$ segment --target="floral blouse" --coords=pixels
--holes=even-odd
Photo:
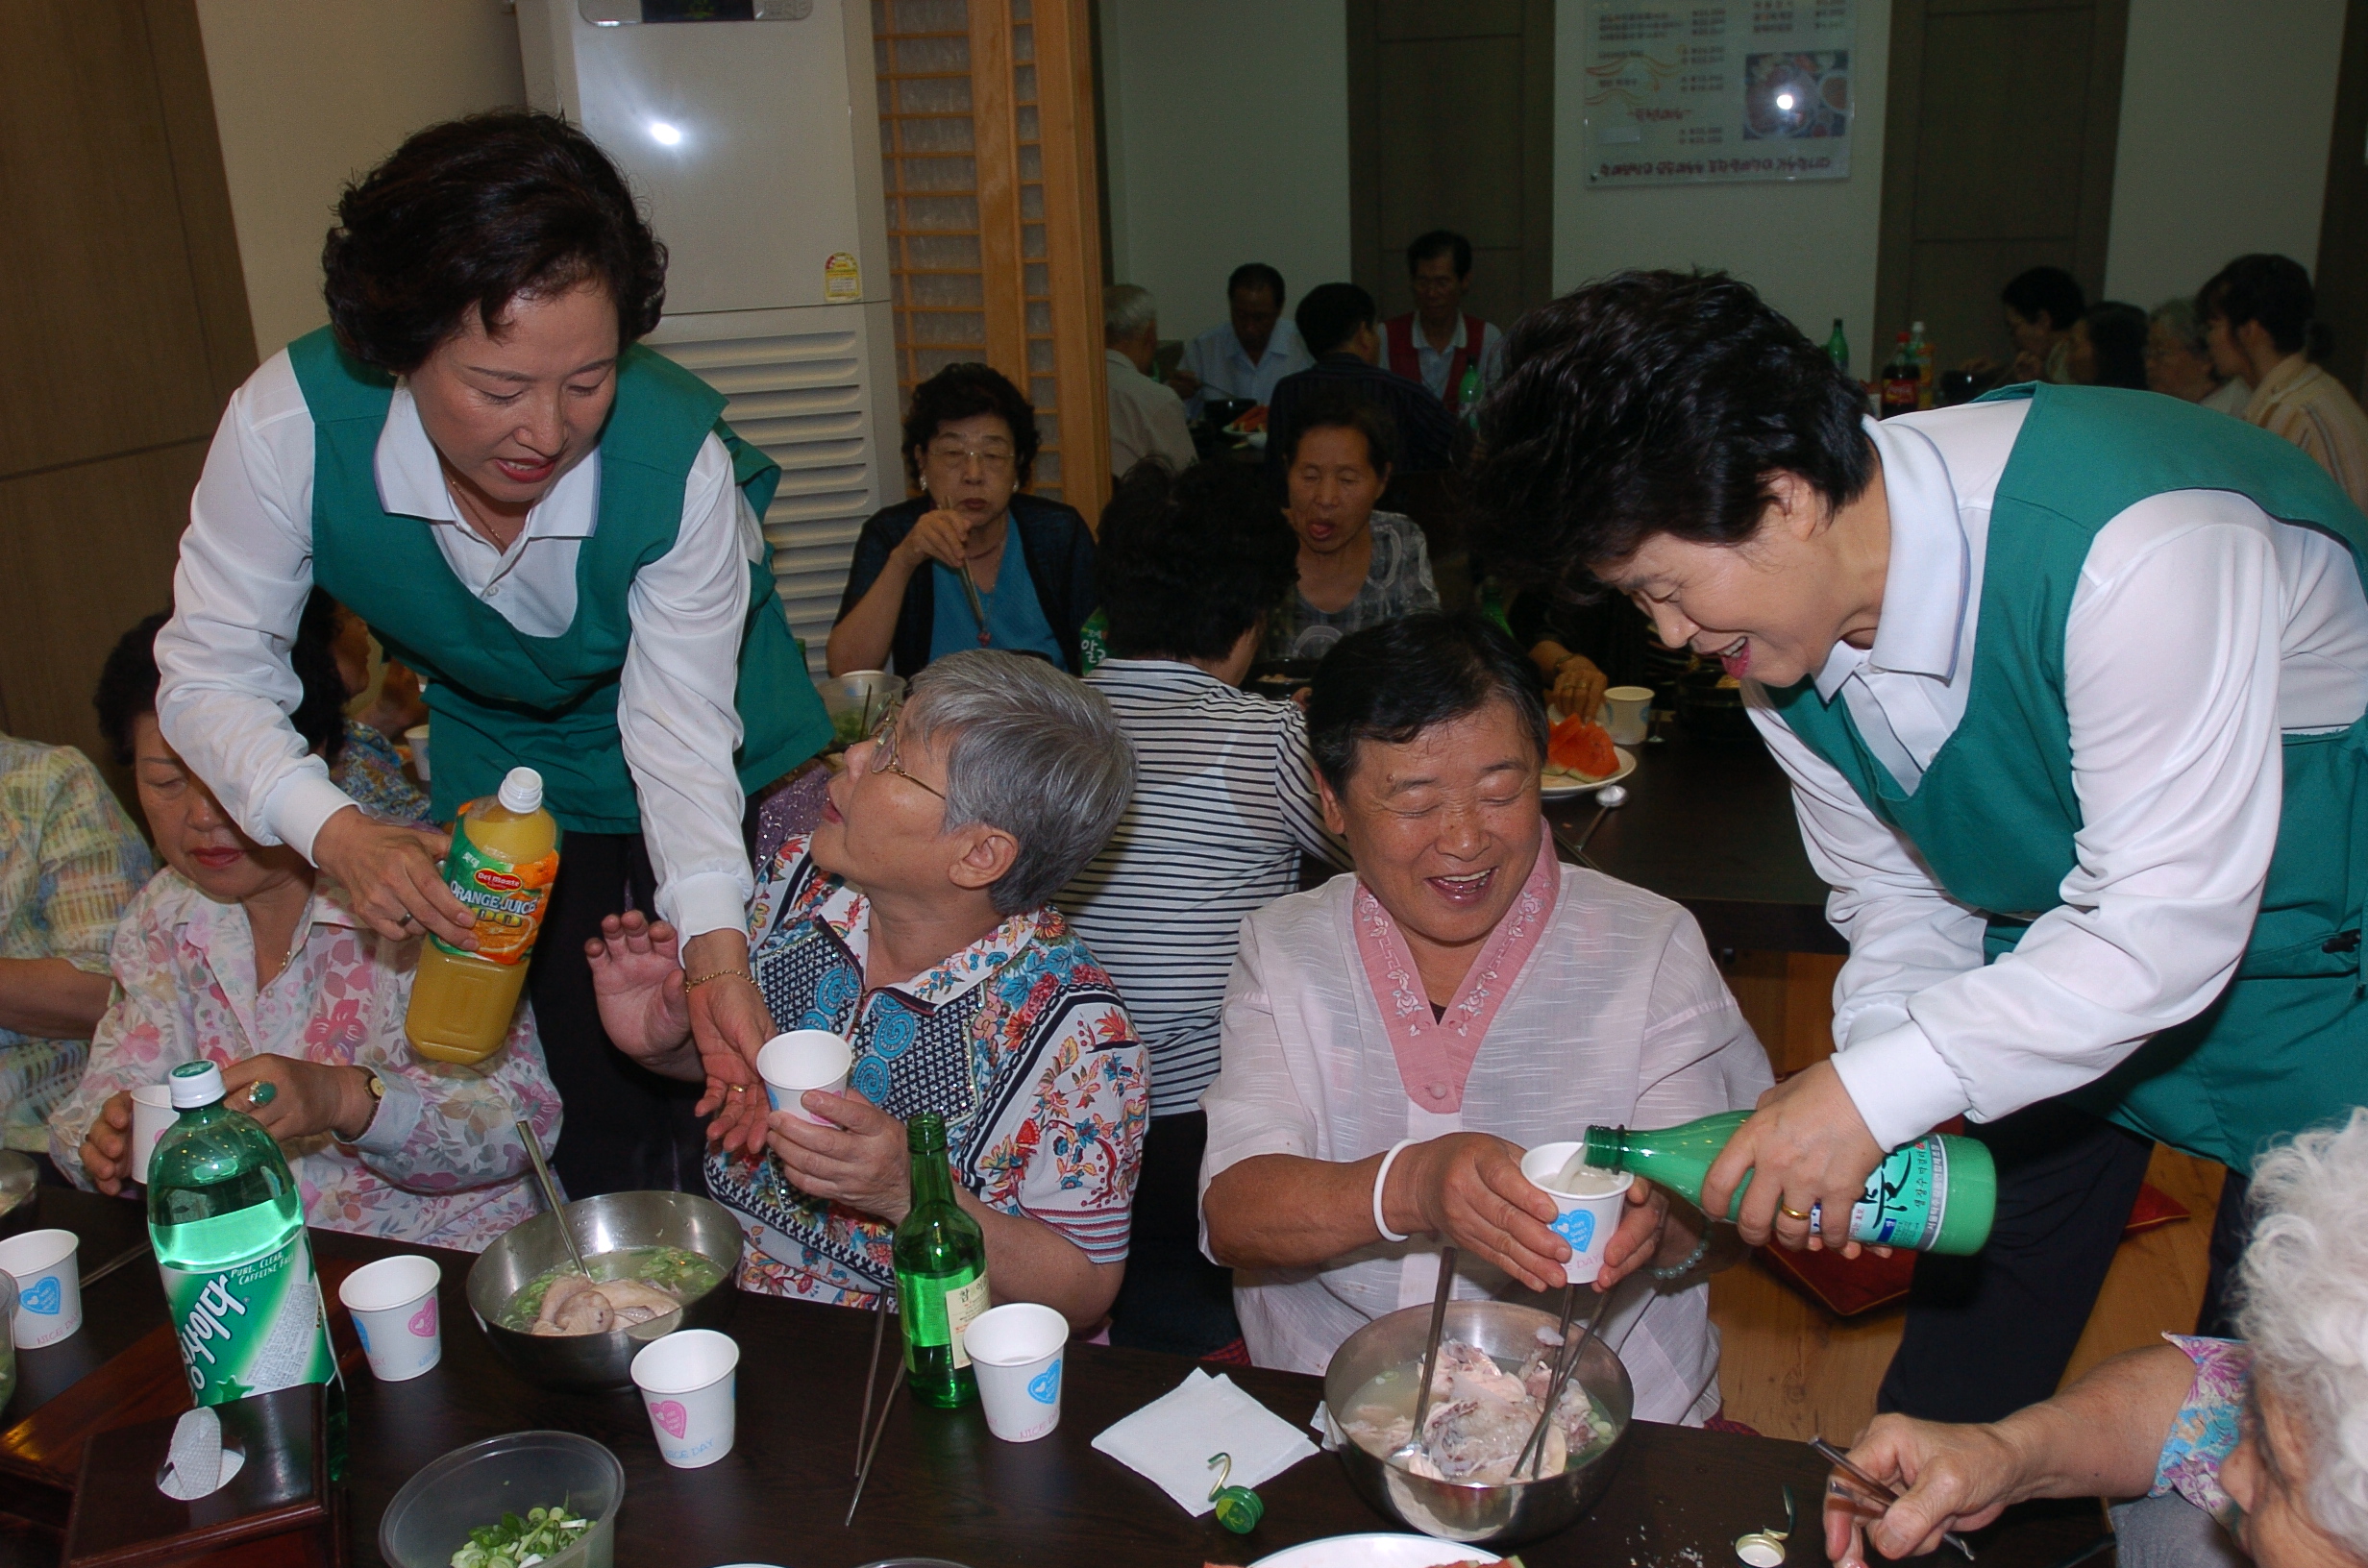
[[[78,1156],[82,1139],[111,1094],[161,1080],[176,1065],[204,1058],[224,1066],[265,1052],[322,1064],[371,1067],[386,1090],[375,1119],[351,1145],[325,1134],[283,1144],[311,1225],[397,1240],[477,1251],[539,1210],[513,1120],[526,1115],[548,1149],[559,1136],[562,1107],[547,1072],[530,1008],[521,1006],[503,1048],[480,1068],[429,1062],[412,1053],[402,1032],[422,939],[394,943],[375,934],[346,906],[342,890],[323,878],[300,921],[288,966],[258,992],[252,928],[240,905],[214,902],[169,868],[158,873],[129,909],[114,938],[111,960],[120,993],[99,1026],[82,1084],[51,1119],[50,1154],[77,1185],[90,1186]]]
[[[332,781],[373,819],[397,825],[432,825],[429,797],[414,785],[404,772],[402,755],[382,732],[350,717],[344,721],[345,737],[332,772]]]
[[[1099,1263],[1124,1260],[1148,1100],[1146,1055],[1111,979],[1049,906],[1011,917],[989,935],[905,983],[867,990],[868,901],[812,865],[804,836],[789,839],[770,864],[750,909],[753,971],[778,1029],[829,1029],[849,1039],[856,1054],[850,1089],[901,1120],[928,1111],[945,1116],[954,1177],[990,1208],[1044,1222]],[[712,1194],[739,1215],[749,1239],[740,1284],[747,1289],[861,1306],[893,1284],[892,1227],[798,1190],[774,1158],[709,1154],[705,1172]]]
[[[2228,1528],[2238,1511],[2220,1484],[2220,1467],[2241,1439],[2241,1416],[2251,1383],[2252,1354],[2250,1346],[2238,1341],[2166,1334],[2163,1337],[2190,1358],[2195,1366],[2195,1379],[2186,1399],[2173,1422],[2149,1496],[2158,1496],[2174,1491]]]
[[[154,870],[149,850],[95,768],[79,750],[0,735],[0,959],[20,960],[62,959],[90,974],[106,974],[109,946],[119,919]],[[46,1145],[45,1118],[72,1090],[84,1069],[88,1042],[37,1038],[0,1027],[0,1142],[11,1148],[37,1152]]]

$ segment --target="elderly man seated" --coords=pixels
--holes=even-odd
[[[1050,1305],[1082,1328],[1105,1313],[1122,1279],[1148,1095],[1144,1051],[1112,982],[1048,902],[1108,838],[1134,787],[1134,753],[1102,696],[1040,661],[999,650],[967,650],[931,662],[872,739],[851,747],[815,834],[785,843],[756,888],[749,923],[754,976],[777,1028],[834,1030],[855,1049],[850,1093],[807,1092],[802,1104],[826,1125],[764,1111],[763,1089],[736,1054],[703,1060],[692,1041],[676,932],[629,913],[587,945],[604,1026],[620,1047],[655,1071],[709,1084],[701,1111],[719,1110],[705,1173],[711,1193],[738,1213],[750,1239],[742,1287],[860,1306],[893,1286],[891,1235],[911,1205],[905,1119],[928,1111],[946,1118],[958,1203],[984,1230],[993,1299]]]
[[[1358,871],[1261,909],[1246,922],[1224,1010],[1221,1073],[1201,1101],[1210,1125],[1201,1186],[1205,1251],[1237,1270],[1236,1307],[1256,1363],[1319,1374],[1341,1342],[1369,1319],[1432,1298],[1443,1242],[1457,1246],[1459,1295],[1560,1287],[1569,1248],[1550,1230],[1555,1205],[1517,1169],[1525,1146],[1578,1137],[1589,1123],[1664,1126],[1753,1104],[1771,1071],[1688,914],[1668,900],[1559,861],[1542,815],[1539,781],[1547,730],[1534,677],[1508,637],[1478,618],[1420,614],[1343,639],[1316,675],[1308,724],[1326,822],[1348,842]],[[1604,1327],[1634,1378],[1639,1417],[1697,1423],[1718,1409],[1716,1337],[1707,1319],[1708,1228],[1699,1214],[1640,1181],[1608,1250],[1602,1290],[1628,1280]]]
[[[1907,1489],[1888,1507],[1829,1496],[1825,1515],[1826,1553],[1840,1568],[1864,1568],[1869,1542],[1892,1559],[1936,1551],[1943,1531],[1978,1529],[2010,1503],[2036,1498],[2136,1498],[2112,1509],[2120,1568],[2232,1568],[2248,1559],[2266,1568],[2357,1568],[2368,1563],[2368,1260],[2357,1212],[2368,1184],[2368,1110],[2354,1108],[2344,1128],[2307,1132],[2257,1160],[2252,1177],[2253,1238],[2239,1265],[2239,1341],[2165,1335],[2170,1343],[2114,1358],[2053,1398],[1988,1425],[1950,1425],[1880,1415],[1849,1456],[1859,1467]]]

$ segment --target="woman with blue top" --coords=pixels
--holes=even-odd
[[[759,521],[779,470],[721,422],[724,396],[637,342],[660,320],[666,257],[618,170],[590,139],[556,116],[506,110],[422,130],[344,193],[323,255],[330,325],[271,356],[231,399],[195,494],[175,581],[176,615],[156,641],[162,735],[258,845],[291,845],[349,894],[354,913],[388,942],[428,935],[474,948],[463,908],[441,879],[444,833],[373,819],[334,782],[288,719],[300,692],[288,649],[316,583],[370,625],[390,654],[424,676],[432,722],[432,817],[445,823],[518,764],[537,769],[566,838],[528,988],[567,1113],[555,1164],[573,1193],[698,1185],[702,1113],[717,1111],[717,1137],[747,1132],[754,1051],[773,1031],[749,969],[742,914],[754,883],[741,830],[746,795],[787,772],[827,743],[831,730],[778,606]],[[685,934],[693,1021],[710,1070],[703,1099],[628,1063],[602,1034],[580,946],[602,917],[653,907]]]
[[[831,673],[890,667],[908,678],[936,658],[967,649],[988,647],[1037,655],[1073,674],[1081,674],[1078,633],[1095,609],[1093,538],[1080,513],[1065,504],[1025,494],[1040,439],[1032,408],[1011,380],[982,363],[951,365],[914,389],[902,434],[908,475],[921,495],[873,515],[861,531],[841,609],[826,649]]]

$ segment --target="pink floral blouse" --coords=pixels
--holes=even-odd
[[[176,1065],[204,1058],[225,1066],[259,1053],[375,1070],[386,1090],[379,1113],[361,1138],[347,1145],[325,1134],[283,1144],[312,1225],[384,1238],[476,1251],[540,1210],[512,1120],[527,1115],[548,1150],[558,1138],[562,1107],[546,1068],[530,1008],[521,1008],[503,1049],[480,1068],[427,1062],[410,1051],[403,1032],[421,939],[396,943],[375,934],[346,905],[343,891],[323,878],[299,924],[289,964],[259,993],[251,925],[240,905],[215,903],[169,868],[158,873],[130,907],[115,934],[111,957],[119,995],[99,1025],[81,1085],[51,1117],[50,1155],[78,1185],[90,1185],[78,1157],[82,1139],[107,1099],[119,1090],[160,1081]]]

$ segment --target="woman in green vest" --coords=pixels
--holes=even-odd
[[[573,1193],[698,1185],[703,1113],[728,1137],[747,1133],[754,1049],[774,1031],[748,969],[744,926],[752,879],[741,830],[745,796],[818,752],[830,729],[777,604],[759,522],[779,470],[722,424],[723,396],[637,342],[660,319],[666,257],[617,169],[584,135],[555,117],[511,110],[424,129],[345,193],[323,255],[331,323],[266,361],[231,399],[193,500],[176,578],[176,615],[158,640],[162,730],[256,842],[292,845],[343,886],[378,931],[474,945],[461,907],[439,877],[445,835],[375,822],[334,787],[286,719],[298,689],[285,650],[315,582],[358,615],[429,685],[434,818],[445,822],[517,764],[538,769],[565,841],[529,990],[566,1109],[555,1163]],[[684,931],[697,1037],[713,1072],[704,1097],[683,1094],[622,1058],[600,1030],[582,946],[625,908],[654,909]]]
[[[1747,286],[1723,276],[1627,272],[1577,291],[1517,325],[1484,427],[1490,557],[1575,588],[1597,583],[1635,599],[1663,636],[1742,675],[1759,729],[1793,782],[1802,834],[1852,954],[1836,986],[1836,1055],[1772,1089],[1714,1168],[1704,1201],[1718,1210],[1748,1172],[1742,1234],[1798,1248],[1831,1238],[1882,1153],[1962,1114],[2000,1157],[2000,1218],[1987,1253],[1961,1265],[1925,1259],[1883,1404],[1934,1419],[1989,1419],[2051,1394],[2078,1339],[2156,1139],[2244,1172],[2264,1139],[2336,1117],[2368,1097],[2368,1028],[2358,941],[2368,848],[2368,601],[2360,583],[2368,523],[2316,465],[2242,423],[2156,394],[2024,384],[1971,405],[1873,423],[1860,389]]]

